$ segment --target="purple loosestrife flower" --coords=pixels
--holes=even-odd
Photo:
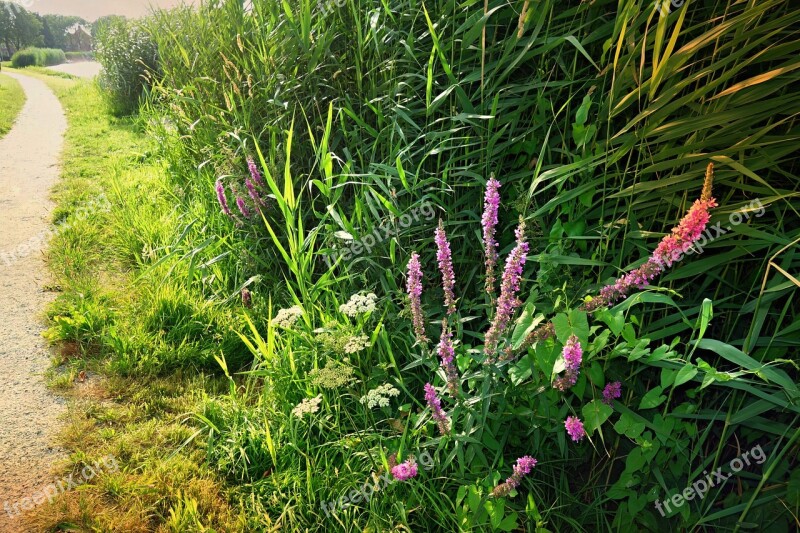
[[[521,482],[523,477],[529,474],[536,465],[538,461],[534,458],[530,456],[523,456],[518,459],[513,469],[513,473],[511,477],[507,478],[505,482],[499,485],[493,489],[492,494],[495,497],[502,497],[508,495],[512,490],[517,488]]]
[[[452,260],[451,248],[444,229],[443,221],[440,219],[438,228],[435,231],[435,241],[437,248],[437,258],[440,271],[442,275],[445,303],[448,316],[456,311],[454,291],[455,281]]]
[[[500,293],[497,303],[496,313],[493,321],[485,337],[484,351],[487,356],[486,364],[495,362],[495,354],[500,337],[506,329],[516,308],[522,303],[517,297],[529,247],[524,238],[525,223],[521,220],[515,232],[517,244],[507,258],[501,284]]]
[[[498,244],[495,239],[496,227],[498,223],[498,212],[500,201],[499,189],[502,185],[493,176],[487,183],[485,195],[484,210],[482,217],[483,239],[484,244],[486,275],[485,286],[486,292],[491,295],[494,293],[494,281],[495,283],[494,271],[498,257],[497,248]]]
[[[418,254],[413,252],[408,264],[407,277],[407,293],[409,297],[413,324],[416,337],[418,342],[423,343],[429,342],[425,334],[424,321],[421,304],[422,284],[422,272]]]
[[[563,349],[562,354],[565,360],[567,369],[573,370],[577,372],[580,368],[582,360],[582,348],[577,336],[573,335],[569,337]]]
[[[565,422],[565,427],[570,437],[574,442],[578,442],[586,436],[586,432],[583,424],[580,419],[574,416],[568,416]]]
[[[254,184],[250,178],[245,178],[245,185],[248,191],[249,196],[257,207],[266,205],[258,192]]]
[[[613,283],[602,288],[597,296],[584,304],[583,309],[590,312],[602,308],[608,307],[617,301],[625,298],[634,288],[643,289],[656,277],[675,262],[681,259],[683,254],[687,252],[702,235],[710,219],[709,211],[718,205],[716,201],[711,195],[713,180],[713,164],[709,164],[705,178],[701,198],[696,200],[677,227],[673,228],[671,233],[663,238],[647,262],[638,268],[620,277]]]
[[[450,423],[449,419],[441,407],[441,402],[434,388],[429,382],[424,386],[425,394],[424,395],[426,402],[432,413],[432,417],[437,423],[438,428],[441,435],[449,434],[450,428]]]
[[[243,197],[237,197],[236,202],[236,204],[238,208],[242,215],[246,218],[250,218],[251,215],[249,210]]]
[[[233,216],[228,204],[224,186],[221,178],[216,181],[215,188],[217,194],[217,198],[220,205],[223,213],[231,218]]]
[[[442,333],[438,347],[438,354],[441,360],[441,366],[444,371],[447,378],[447,384],[450,392],[453,397],[458,396],[459,381],[459,377],[457,368],[455,364],[455,352],[451,340],[452,334],[443,327]]]
[[[418,468],[416,464],[411,458],[395,466],[391,469],[391,473],[394,478],[399,481],[406,481],[418,475]]]
[[[582,360],[582,347],[577,337],[573,334],[567,341],[562,351],[562,355],[565,361],[565,370],[563,375],[554,381],[553,387],[563,392],[576,384]]]
[[[615,382],[607,383],[602,393],[603,397],[603,401],[610,406],[613,404],[613,400],[621,397],[621,382],[617,381]]]
[[[252,157],[247,158],[248,169],[251,176],[255,184],[260,187],[264,187],[265,185],[264,179],[259,171],[257,166]]]

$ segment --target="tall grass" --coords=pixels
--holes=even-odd
[[[796,369],[769,371],[793,359],[800,341],[796,304],[799,222],[797,143],[797,26],[800,10],[786,2],[688,2],[669,13],[637,0],[582,2],[437,2],[348,0],[326,14],[308,0],[243,3],[230,0],[156,14],[146,23],[159,57],[144,118],[170,166],[169,189],[177,192],[171,233],[160,240],[144,273],[181,286],[158,293],[150,318],[183,320],[177,326],[147,319],[146,331],[163,331],[167,344],[153,353],[154,367],[174,349],[179,364],[214,355],[229,373],[242,363],[240,348],[204,352],[203,333],[186,325],[197,310],[174,302],[226,306],[246,287],[255,297],[240,334],[255,362],[240,389],[232,376],[229,396],[210,400],[201,417],[209,440],[209,459],[223,475],[243,485],[241,501],[257,530],[280,515],[291,528],[325,527],[318,502],[356,487],[393,452],[420,445],[436,450],[439,493],[422,483],[341,515],[340,529],[456,527],[498,529],[520,522],[529,529],[661,529],[663,522],[651,505],[655,495],[669,494],[734,454],[743,441],[767,445],[770,458],[761,477],[751,473],[736,491],[719,492],[671,517],[674,528],[739,527],[750,522],[780,526],[792,523],[778,499],[798,505],[792,491],[797,414]],[[426,201],[434,205],[452,239],[462,321],[455,326],[465,369],[486,327],[479,221],[484,183],[493,174],[504,183],[500,249],[505,255],[513,241],[511,228],[522,215],[534,253],[527,274],[527,302],[545,317],[578,307],[583,297],[646,259],[658,239],[674,225],[700,190],[708,160],[715,161],[718,235],[663,278],[660,289],[628,300],[592,334],[601,365],[591,376],[594,385],[616,377],[629,391],[613,429],[605,427],[596,452],[571,449],[555,424],[568,408],[550,391],[539,395],[534,371],[548,356],[538,347],[513,371],[520,381],[482,394],[469,426],[451,441],[430,439],[417,413],[422,385],[431,378],[429,356],[415,346],[401,303],[401,273],[412,250],[421,251],[423,265],[436,264],[430,241],[436,219],[405,225],[401,218]],[[246,156],[254,156],[265,174],[272,204],[256,222],[235,221],[221,212],[213,188],[218,179],[239,188],[247,175]],[[323,391],[308,374],[345,356],[317,336],[368,334],[371,351],[347,359],[361,383],[334,393]],[[496,503],[485,496],[516,451],[539,449],[542,476],[522,498]],[[402,388],[407,404],[377,419],[354,400],[382,381]],[[380,316],[354,324],[335,311],[350,293],[368,289],[382,295]],[[293,404],[324,392],[324,415],[305,426],[290,415]],[[276,332],[269,322],[277,307],[302,306],[303,322],[291,332]],[[370,250],[345,259],[336,252],[383,226],[393,229]],[[426,291],[428,308],[442,299],[434,277]],[[132,242],[129,255],[139,261],[137,241]],[[331,269],[324,257],[340,257]]]

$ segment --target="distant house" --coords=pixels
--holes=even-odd
[[[92,40],[91,29],[79,23],[77,23],[66,29],[65,33],[67,49],[70,51],[81,51],[88,52],[92,50],[93,38]]]

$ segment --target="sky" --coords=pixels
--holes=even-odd
[[[77,15],[91,22],[102,16],[113,14],[122,15],[129,17],[139,17],[148,14],[151,5],[164,8],[174,7],[183,3],[184,0],[10,0],[34,12],[45,14]],[[199,3],[199,0],[185,0],[186,3],[194,4]]]

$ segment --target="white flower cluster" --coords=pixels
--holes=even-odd
[[[361,336],[349,337],[343,348],[345,354],[351,354],[356,353],[362,350],[371,346],[369,339],[366,335],[359,335]]]
[[[390,384],[385,384],[371,390],[359,400],[362,404],[366,404],[368,408],[381,407],[388,407],[390,402],[389,398],[399,396],[399,391]]]
[[[303,309],[299,306],[294,306],[287,309],[280,309],[277,314],[272,320],[272,326],[278,327],[289,328],[293,326],[301,315],[303,315]]]
[[[360,314],[374,311],[376,307],[377,297],[373,292],[366,295],[356,294],[352,295],[347,303],[340,305],[339,311],[351,317],[354,317]]]
[[[319,409],[319,405],[322,399],[322,395],[321,394],[314,398],[302,400],[292,411],[293,415],[299,418],[303,418],[304,414],[311,414],[316,413]]]

